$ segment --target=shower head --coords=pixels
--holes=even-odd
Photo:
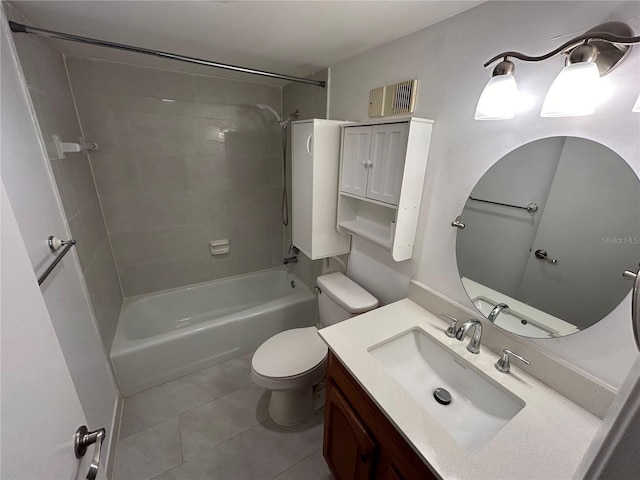
[[[290,114],[287,118],[281,121],[279,121],[279,125],[283,128],[287,128],[288,124],[299,116],[299,112],[300,111],[296,110],[294,112]]]
[[[281,122],[281,118],[279,114],[271,107],[265,104],[257,103],[255,106],[261,110],[267,110],[271,112],[276,118],[277,122],[279,123]]]
[[[276,110],[269,106],[269,105],[258,103],[255,106],[261,110],[267,110],[271,112],[275,117],[279,126],[283,128],[287,128],[288,124],[293,120],[299,116],[299,112],[300,111],[296,110],[285,119],[283,121],[280,116],[276,111]]]

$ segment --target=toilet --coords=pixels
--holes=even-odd
[[[252,378],[255,384],[271,391],[268,409],[271,417],[276,423],[286,426],[298,424],[310,416],[323,405],[324,383],[328,357],[328,348],[318,333],[318,328],[323,328],[376,308],[379,300],[341,273],[335,272],[317,278],[319,312],[318,327],[311,327],[292,329],[279,333],[265,341],[256,351],[252,359]]]

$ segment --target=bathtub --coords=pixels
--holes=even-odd
[[[316,297],[303,282],[283,267],[272,269],[141,296],[125,299],[111,350],[111,361],[123,395],[128,396],[254,350],[267,339],[283,330],[316,325]]]

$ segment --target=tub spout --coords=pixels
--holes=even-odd
[[[301,252],[300,251],[295,245],[291,244],[290,245],[287,254],[283,260],[283,264],[286,265],[290,263],[297,263],[298,261],[297,255]]]

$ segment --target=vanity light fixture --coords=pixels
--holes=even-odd
[[[575,48],[568,57],[567,64],[558,75],[552,84],[545,97],[540,115],[542,117],[557,117],[590,115],[595,111],[598,98],[597,94],[600,83],[600,74],[595,61],[599,52],[595,46],[586,43]]]
[[[509,119],[515,117],[517,103],[518,93],[516,82],[513,74],[515,70],[515,65],[506,57],[493,70],[492,77],[485,87],[478,102],[474,118],[477,120],[490,120]]]
[[[515,114],[517,91],[513,77],[514,66],[509,58],[530,62],[538,62],[563,54],[567,56],[566,65],[554,81],[545,98],[540,115],[544,117],[557,117],[587,115],[595,111],[598,95],[599,78],[613,70],[629,54],[632,44],[640,43],[640,36],[633,36],[633,32],[629,26],[621,22],[609,22],[597,26],[589,30],[584,34],[574,38],[548,53],[540,56],[530,56],[514,51],[502,52],[483,64],[485,68],[497,61],[501,60],[494,70],[492,78],[481,95],[474,118],[482,120],[512,118]],[[512,83],[499,92],[491,84]],[[639,99],[634,107],[634,111],[640,110]],[[511,110],[507,111],[506,104],[510,105]]]

